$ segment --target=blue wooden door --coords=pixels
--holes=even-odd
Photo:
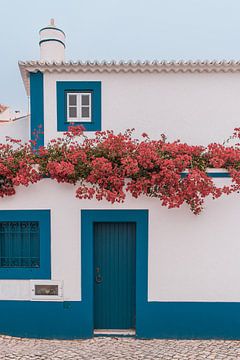
[[[131,329],[135,328],[135,298],[136,254],[135,248],[136,236],[136,227],[135,223],[119,223],[113,222],[109,223],[94,223],[94,329]]]

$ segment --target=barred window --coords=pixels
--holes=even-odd
[[[40,227],[38,221],[2,221],[0,224],[0,268],[40,268]]]

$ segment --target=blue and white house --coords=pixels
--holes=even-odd
[[[47,178],[27,188],[20,188],[15,196],[0,200],[0,333],[17,336],[70,339],[91,337],[95,334],[129,334],[142,338],[240,338],[240,231],[239,226],[240,204],[238,195],[208,201],[204,212],[199,216],[192,215],[187,208],[169,210],[161,206],[159,200],[147,198],[134,199],[129,197],[124,204],[111,204],[105,201],[76,200],[74,187],[64,184],[58,184]],[[38,145],[47,144],[50,139],[61,136],[70,123],[83,124],[89,137],[97,130],[112,129],[117,132],[136,127],[136,135],[146,132],[152,138],[157,138],[164,132],[171,140],[178,138],[191,144],[206,144],[213,141],[223,141],[240,123],[240,63],[223,61],[151,62],[86,62],[65,60],[65,33],[52,23],[40,31],[40,60],[18,62],[27,95],[30,99],[30,122],[26,121],[22,131],[16,130],[16,137],[30,135],[41,124],[45,133],[39,137]],[[223,171],[216,171],[211,174],[218,183],[226,183],[230,180]],[[8,135],[6,125],[1,125],[1,136]]]

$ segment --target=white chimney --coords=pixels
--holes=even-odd
[[[40,60],[43,61],[50,61],[48,62],[59,61],[57,62],[65,61],[65,33],[60,29],[55,26],[54,19],[50,19],[50,25],[47,26],[43,28],[39,31],[40,37],[39,45],[40,47]]]

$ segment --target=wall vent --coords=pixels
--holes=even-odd
[[[63,285],[62,281],[44,280],[43,281],[39,280],[35,281],[36,280],[30,282],[30,286],[31,300],[38,300],[36,301],[43,300],[47,300],[47,301],[51,300],[56,301],[56,300],[61,301],[63,301]]]

